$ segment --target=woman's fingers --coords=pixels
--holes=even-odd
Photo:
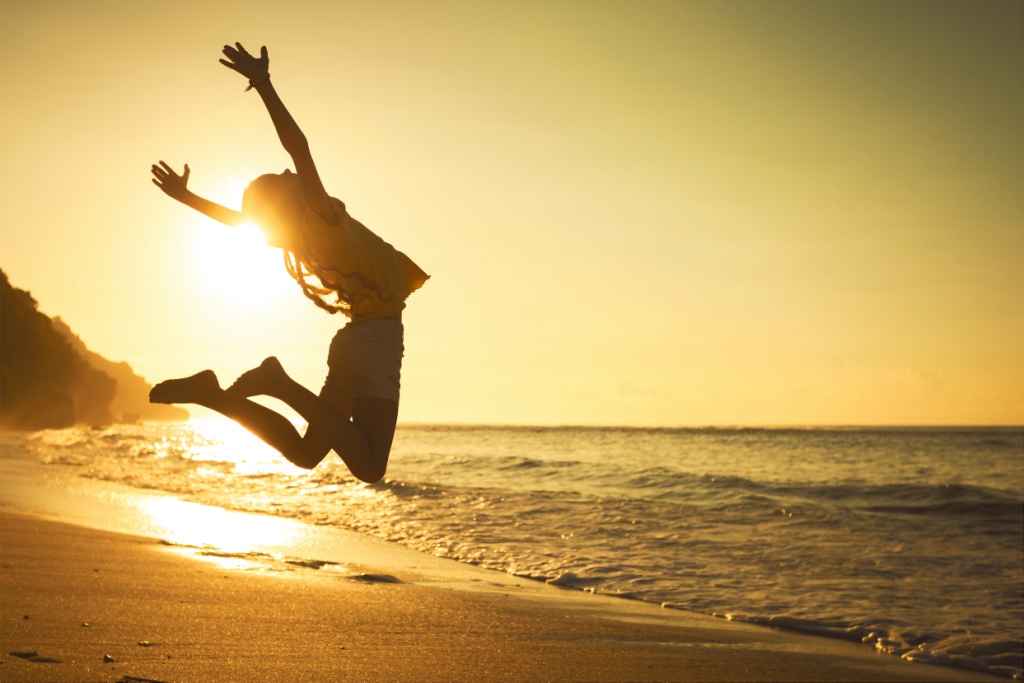
[[[229,45],[225,45],[222,51],[224,55],[233,61],[238,61],[240,57],[251,57],[241,44],[236,42],[234,47]]]
[[[159,163],[161,165],[153,164],[151,170],[154,176],[162,182],[166,181],[170,178],[179,179],[184,182],[187,182],[190,172],[189,166],[185,163],[183,173],[179,176],[167,163],[161,160]]]
[[[222,52],[227,59],[218,60],[223,64],[237,71],[239,66],[252,67],[256,66],[261,62],[269,62],[267,46],[261,46],[260,53],[260,57],[255,57],[247,51],[241,43],[236,42],[234,47],[228,45],[224,45]]]

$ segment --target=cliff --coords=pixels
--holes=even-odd
[[[132,422],[141,419],[186,419],[187,411],[171,406],[157,405],[148,403],[149,385],[125,363],[114,363],[87,349],[82,341],[59,319],[53,320],[38,310],[38,304],[28,292],[13,287],[5,273],[0,269],[0,427],[29,430],[67,427],[74,424],[105,425],[117,422]]]
[[[116,390],[108,408],[118,422],[135,422],[141,420],[183,420],[189,418],[186,410],[174,406],[149,403],[148,396],[152,386],[142,377],[136,374],[127,362],[114,362],[88,349],[82,340],[58,316],[51,320],[54,329],[68,342],[72,349],[94,369],[114,379],[116,383]]]

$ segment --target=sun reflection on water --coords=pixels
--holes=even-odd
[[[189,424],[195,435],[193,442],[183,449],[181,455],[195,461],[208,461],[230,463],[236,473],[243,475],[288,474],[298,474],[304,471],[289,462],[278,452],[243,427],[226,418],[213,417],[201,419],[190,420]]]

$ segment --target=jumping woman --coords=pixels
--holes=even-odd
[[[242,374],[228,389],[222,389],[212,369],[157,384],[149,395],[152,403],[195,403],[225,415],[246,427],[297,466],[312,470],[333,449],[360,481],[378,482],[385,474],[397,422],[404,331],[401,316],[406,298],[429,278],[415,263],[347,214],[345,203],[327,194],[314,164],[306,138],[282,102],[270,80],[267,47],[255,58],[239,43],[224,47],[220,63],[244,76],[262,98],[282,144],[294,162],[295,172],[258,176],[243,193],[241,213],[196,195],[186,188],[190,171],[187,163],[181,176],[163,161],[152,166],[153,182],[168,196],[228,226],[251,222],[261,226],[269,245],[283,250],[285,267],[311,301],[330,314],[342,313],[349,321],[333,338],[328,355],[328,376],[318,396],[291,379],[275,356],[267,358],[257,367]],[[282,400],[309,423],[304,436],[283,415],[248,399],[259,394]]]

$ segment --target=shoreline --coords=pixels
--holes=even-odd
[[[1000,681],[984,674],[903,661],[857,644],[722,620],[634,601],[564,589],[431,556],[346,530],[183,502],[171,495],[81,478],[73,468],[0,457],[0,636],[0,676],[4,681],[231,680],[573,680]]]

